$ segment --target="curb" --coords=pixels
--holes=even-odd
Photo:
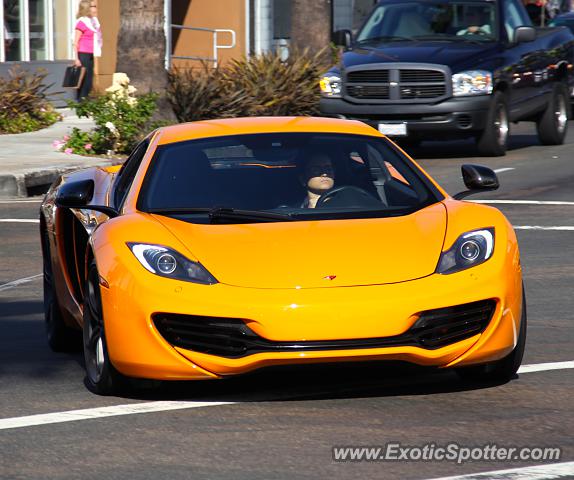
[[[74,171],[89,168],[111,166],[122,162],[108,160],[88,165],[83,164],[73,165],[69,165],[65,167],[48,167],[16,174],[0,174],[0,198],[26,197],[43,193],[48,190],[52,183],[61,175]]]

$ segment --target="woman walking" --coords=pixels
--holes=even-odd
[[[102,39],[100,24],[97,18],[97,9],[93,1],[87,0],[80,0],[75,28],[74,51],[76,55],[75,60],[75,65],[85,67],[85,75],[82,84],[78,90],[78,100],[81,100],[89,95],[92,88],[94,71],[94,57],[101,57]]]

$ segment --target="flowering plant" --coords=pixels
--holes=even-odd
[[[73,151],[69,153],[86,154],[101,154],[111,152],[121,154],[129,153],[144,135],[151,118],[157,106],[156,102],[158,95],[153,93],[137,96],[135,95],[136,89],[129,84],[129,78],[124,73],[115,73],[113,79],[113,85],[106,90],[105,94],[98,97],[86,99],[80,102],[70,104],[79,117],[91,117],[96,125],[94,129],[88,132],[82,131],[75,127],[67,140],[62,144],[54,142],[54,147],[65,152],[69,147]]]

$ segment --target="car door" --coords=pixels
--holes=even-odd
[[[517,27],[524,26],[531,26],[531,22],[519,0],[505,0],[502,4],[504,22],[503,33],[506,37],[506,51],[508,63],[511,67],[510,69],[512,86],[509,101],[510,118],[514,121],[531,115],[540,109],[544,102],[543,89],[544,85],[548,80],[548,73],[547,69],[548,59],[544,50],[538,46],[541,44],[537,41],[518,44],[514,42],[514,32]]]

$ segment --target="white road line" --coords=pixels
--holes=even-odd
[[[503,168],[495,169],[494,172],[497,173],[503,173],[503,172],[515,170],[515,168],[509,167],[505,168]]]
[[[505,204],[528,205],[561,205],[574,206],[574,202],[570,201],[547,201],[525,200],[468,200],[471,202],[485,204]]]
[[[0,285],[0,292],[13,288],[32,281],[43,276],[43,274],[39,274],[32,276],[23,278],[10,282]]]
[[[0,223],[39,223],[39,219],[0,219]]]
[[[43,199],[14,199],[12,200],[0,200],[0,204],[9,204],[28,203],[41,203]]]
[[[574,231],[574,226],[514,226],[512,227],[516,230],[530,230],[551,231]]]
[[[574,462],[559,463],[518,468],[465,475],[453,476],[436,478],[432,480],[479,480],[483,479],[496,480],[541,480],[564,479],[572,478],[574,474]]]
[[[574,368],[574,361],[566,361],[562,362],[558,362],[544,363],[528,365],[524,365],[519,368],[518,373],[531,373],[535,372],[544,371],[564,369],[570,369]]]
[[[10,418],[4,419],[0,419],[0,430],[11,429],[50,424],[94,419],[107,417],[129,415],[187,409],[231,404],[235,402],[196,402],[174,401],[157,401],[155,402],[150,402],[112,406],[77,410]]]
[[[115,416],[150,413],[175,410],[179,410],[224,405],[231,405],[241,402],[204,402],[182,401],[155,401],[104,407],[50,413],[0,419],[0,430],[13,429],[50,424],[87,420]],[[574,361],[547,363],[521,366],[518,373],[529,373],[550,370],[574,368]]]

